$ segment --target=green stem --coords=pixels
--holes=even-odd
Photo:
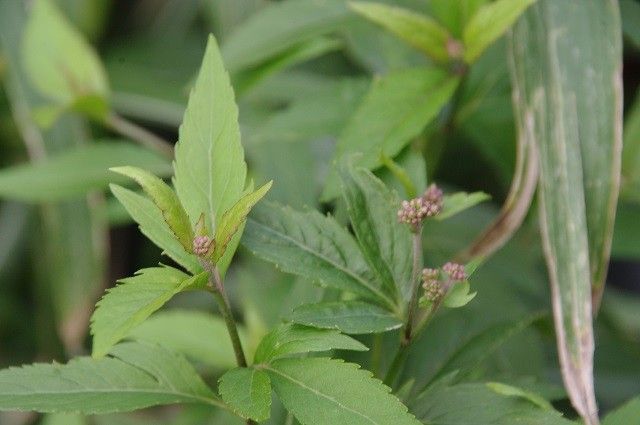
[[[168,142],[142,127],[141,127],[134,123],[115,113],[111,113],[105,118],[104,123],[107,127],[124,136],[129,138],[138,143],[170,159],[173,159],[174,153],[173,146]]]
[[[393,388],[400,372],[408,355],[408,345],[401,344],[386,374],[383,382],[389,387]]]
[[[418,305],[420,282],[420,273],[422,266],[422,227],[420,224],[415,230],[412,240],[413,258],[413,264],[411,280],[411,297],[409,302],[407,318],[401,343],[403,345],[409,345],[412,338],[415,317],[418,309]]]
[[[232,344],[237,363],[239,367],[247,367],[246,359],[237,328],[230,306],[228,299],[225,292],[223,283],[217,268],[213,267],[209,282],[212,287],[213,285],[213,294],[218,304],[222,316],[225,322]]]

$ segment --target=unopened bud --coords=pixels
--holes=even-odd
[[[193,240],[193,253],[199,256],[205,256],[209,251],[213,244],[213,240],[207,236],[196,236]]]
[[[451,280],[457,281],[461,281],[466,279],[467,277],[464,266],[460,264],[452,262],[447,262],[442,268],[444,272],[448,274]]]
[[[397,214],[399,222],[409,224],[414,230],[420,225],[425,218],[434,216],[441,212],[443,205],[443,193],[435,184],[431,184],[421,197],[403,201]]]

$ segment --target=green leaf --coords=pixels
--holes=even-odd
[[[160,210],[165,221],[175,236],[187,251],[191,251],[194,236],[190,221],[175,192],[164,181],[144,170],[129,166],[111,168],[110,170],[114,172],[134,179],[143,189],[153,202]]]
[[[475,192],[471,193],[461,192],[457,192],[456,194],[450,195],[444,197],[443,206],[443,210],[435,218],[438,220],[443,220],[451,217],[491,198],[490,196],[483,192]]]
[[[468,281],[461,282],[455,283],[448,293],[446,295],[443,301],[444,306],[451,308],[459,308],[464,306],[468,304],[476,296],[477,292],[470,293],[470,285]]]
[[[92,190],[107,188],[108,184],[113,181],[113,175],[107,171],[111,167],[126,164],[145,168],[155,173],[168,176],[171,172],[170,164],[163,158],[148,150],[126,142],[111,142],[101,141],[92,144],[75,148],[53,156],[42,162],[18,165],[0,170],[0,197],[24,201],[35,202],[58,200],[81,196]],[[119,184],[127,179],[118,179]],[[55,175],[55,179],[50,178]]]
[[[335,330],[320,329],[294,324],[284,324],[277,327],[265,336],[256,350],[254,363],[268,363],[278,358],[302,353],[327,351],[336,349],[362,351],[366,351],[367,347],[354,339]]]
[[[159,311],[131,330],[127,335],[131,338],[161,345],[205,365],[220,369],[229,369],[236,366],[236,361],[233,349],[224,320],[218,316],[196,311],[171,309],[166,311]],[[240,326],[238,330],[244,349],[250,348],[244,328]]]
[[[354,153],[362,153],[355,164],[372,170],[381,165],[380,156],[381,152],[389,157],[394,157],[435,118],[453,94],[460,80],[439,69],[433,68],[415,68],[392,72],[374,80],[369,91],[347,123],[337,142],[335,157],[335,163]],[[339,178],[334,169],[328,177],[323,195],[323,200],[329,200],[339,195]]]
[[[224,68],[215,39],[210,35],[201,68],[189,99],[183,122],[179,131],[179,140],[175,148],[175,172],[174,183],[178,196],[190,219],[194,222],[204,213],[206,228],[217,231],[217,225],[223,214],[239,200],[243,192],[246,178],[246,167],[243,148],[240,142],[240,134],[238,122],[238,112],[228,74]]]
[[[343,425],[366,425],[377,424],[416,425],[420,424],[400,401],[393,395],[389,393],[390,389],[382,384],[379,380],[373,378],[370,372],[359,369],[358,365],[325,358],[297,358],[278,360],[267,366],[262,367],[270,376],[273,388],[285,407],[304,425],[322,425],[326,424]]]
[[[542,317],[539,313],[514,322],[502,323],[488,327],[475,335],[459,347],[446,359],[438,370],[431,382],[433,382],[453,372],[456,372],[455,380],[459,381],[463,380],[473,373],[484,362],[494,356],[497,350],[505,344],[508,340],[521,333],[528,328]]]
[[[452,2],[449,0],[429,0],[429,6],[431,13],[449,29],[457,38],[461,38],[463,30],[469,20],[477,11],[480,7],[488,3],[491,0],[459,0]]]
[[[632,42],[636,49],[640,49],[640,27],[637,25],[640,20],[640,5],[634,0],[620,0],[620,4],[622,23],[624,34],[626,39]]]
[[[238,231],[245,222],[247,217],[251,210],[266,194],[272,186],[272,180],[262,186],[258,189],[244,196],[229,209],[224,213],[216,230],[215,235],[215,247],[212,259],[215,264],[224,255],[228,245],[232,238]]]
[[[176,294],[191,287],[204,286],[208,277],[206,273],[191,277],[176,269],[165,267],[158,267],[140,270],[136,276],[119,280],[120,284],[108,290],[101,300],[97,303],[97,307],[91,319],[91,332],[93,336],[93,356],[97,358],[106,355],[112,346],[128,335],[129,331],[141,323],[153,313],[160,308]]]
[[[410,404],[419,419],[431,425],[511,425],[515,424],[574,425],[576,423],[563,418],[559,412],[541,408],[527,398],[502,395],[492,389],[490,384],[475,383],[471,384],[467,383],[437,389],[425,392]]]
[[[623,185],[621,194],[624,199],[632,200],[640,204],[640,96],[636,95],[636,99],[632,107],[626,115],[624,126],[624,136],[622,158],[622,181]]]
[[[619,180],[622,115],[620,21],[616,3],[593,0],[555,2],[540,0],[523,15],[513,30],[511,46],[512,82],[521,136],[534,141],[540,156],[539,197],[541,230],[551,285],[558,347],[565,385],[575,408],[586,421],[594,421],[597,409],[593,392],[593,353],[592,308],[596,308],[608,262]]]
[[[445,62],[450,58],[447,49],[447,45],[450,35],[447,30],[429,16],[417,13],[413,11],[399,7],[391,6],[380,3],[355,1],[348,3],[351,9],[387,30],[414,47],[420,50],[435,61]]]
[[[288,318],[295,323],[326,329],[335,329],[348,334],[363,334],[384,332],[402,327],[402,322],[390,312],[375,305],[360,301],[339,301],[337,302],[325,302],[314,304],[305,304],[296,308]]]
[[[252,68],[265,61],[303,42],[311,40],[340,28],[348,14],[346,2],[342,0],[287,0],[276,3],[270,4],[252,16],[235,30],[223,46],[223,56],[229,70],[234,73],[241,70]]]
[[[141,232],[160,248],[163,249],[165,254],[184,267],[191,273],[197,273],[203,269],[198,261],[197,257],[187,251],[177,239],[165,221],[161,212],[152,202],[144,196],[114,184],[110,185],[111,191],[131,216],[139,225]]]
[[[44,417],[40,425],[87,425],[87,420],[83,415],[75,413],[58,413],[56,414],[49,414]]]
[[[41,412],[81,412],[87,414],[100,414],[114,412],[130,411],[156,405],[180,403],[195,403],[213,406],[223,406],[222,402],[214,395],[185,359],[158,347],[134,343],[124,343],[113,348],[111,357],[96,359],[85,357],[76,358],[65,365],[40,363],[19,368],[11,368],[0,371],[0,410],[31,410]]]
[[[108,96],[108,84],[105,72],[98,56],[91,46],[85,41],[80,33],[74,28],[70,24],[50,0],[35,0],[33,5],[29,19],[25,30],[23,42],[23,59],[25,71],[37,89],[48,98],[64,105],[70,105],[83,96],[94,95],[104,98]]]
[[[258,421],[263,421],[268,419],[270,415],[271,397],[271,388],[269,376],[264,371],[252,368],[235,368],[227,372],[220,378],[219,385],[219,391],[224,401],[239,415],[246,419],[252,419]]]
[[[537,0],[497,0],[497,1],[485,4],[476,12],[464,28],[463,39],[465,47],[464,59],[468,63],[473,63],[490,45],[507,31],[527,8]]]
[[[640,416],[640,397],[636,397],[606,415],[602,423],[604,425],[632,425]]]
[[[389,296],[397,300],[399,295],[407,300],[410,292],[412,260],[412,239],[408,226],[398,223],[397,212],[400,202],[394,194],[378,179],[370,172],[363,168],[355,168],[346,160],[340,167],[340,172],[343,184],[343,195],[351,223],[363,254],[371,269],[375,271],[384,285],[384,289]]]
[[[322,285],[353,293],[392,308],[395,301],[379,289],[379,284],[375,279],[352,236],[334,220],[315,211],[301,213],[274,203],[265,202],[260,204],[248,219],[242,242],[249,249],[261,258],[274,263],[285,272],[296,274],[318,282]]]
[[[553,407],[550,402],[539,395],[530,391],[527,391],[517,387],[497,382],[489,382],[485,384],[492,390],[500,395],[518,397],[528,400],[542,409],[553,411]]]

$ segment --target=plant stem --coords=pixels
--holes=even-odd
[[[420,281],[420,273],[422,266],[422,226],[418,224],[413,233],[412,244],[413,262],[411,278],[411,295],[408,307],[407,318],[401,338],[399,348],[394,359],[385,376],[384,383],[391,387],[395,384],[397,377],[401,371],[404,363],[408,355],[408,347],[412,341],[414,323],[418,308],[418,304]]]
[[[420,224],[415,231],[412,238],[413,260],[413,265],[411,279],[411,295],[408,308],[407,320],[404,329],[401,345],[409,345],[412,337],[414,322],[418,307],[418,299],[420,284],[420,273],[422,266],[422,227]]]
[[[224,286],[217,267],[212,267],[210,271],[210,278],[209,282],[212,287],[213,285],[213,295],[217,302],[226,325],[232,344],[237,363],[239,367],[247,367],[246,358],[242,346],[237,328],[224,287]]]
[[[142,127],[141,127],[134,123],[115,113],[111,113],[105,118],[104,122],[106,126],[118,133],[133,140],[144,146],[149,148],[170,159],[173,159],[174,153],[173,146],[168,142]]]

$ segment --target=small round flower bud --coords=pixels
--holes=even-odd
[[[435,216],[441,212],[443,207],[443,192],[436,184],[431,184],[424,193],[422,197],[424,200],[425,205],[427,209],[427,213],[426,216],[429,217]]]
[[[447,262],[442,268],[444,272],[448,274],[451,279],[455,281],[461,281],[466,279],[467,277],[464,266],[460,264],[451,262]]]
[[[428,268],[424,268],[422,271],[422,280],[425,282],[432,280],[437,280],[439,275],[439,271],[438,269]]]
[[[403,201],[397,215],[399,222],[408,224],[413,227],[417,227],[422,221],[426,216],[428,211],[427,207],[424,202],[423,198],[415,198],[408,201]]]
[[[446,49],[448,54],[450,58],[454,59],[458,59],[462,58],[464,52],[464,48],[463,44],[459,41],[453,38],[448,38],[446,45]]]
[[[432,302],[436,301],[445,295],[445,291],[440,281],[432,279],[424,281],[423,286],[425,293],[426,299]]]
[[[207,236],[196,236],[193,240],[193,253],[199,256],[205,256],[209,251],[213,243],[213,240]]]

